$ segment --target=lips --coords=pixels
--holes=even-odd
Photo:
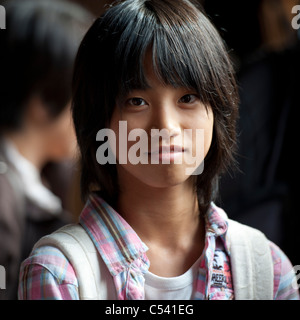
[[[147,153],[152,154],[164,154],[177,153],[181,153],[185,151],[185,149],[181,146],[175,145],[172,145],[168,146],[159,146],[158,151],[157,148],[153,148],[153,150]]]

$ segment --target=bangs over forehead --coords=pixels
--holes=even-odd
[[[181,86],[196,89],[203,102],[211,102],[209,96],[214,90],[222,85],[218,68],[222,68],[222,55],[218,51],[215,44],[218,39],[206,18],[189,2],[183,1],[161,0],[153,1],[128,1],[118,5],[124,5],[123,11],[118,8],[118,13],[112,7],[102,19],[103,23],[109,23],[100,27],[105,30],[110,43],[104,46],[114,51],[109,53],[111,64],[111,76],[112,84],[117,85],[117,96],[124,95],[134,89],[144,89],[148,87],[144,67],[146,54],[152,56],[152,63],[155,73],[163,83],[177,87]],[[223,43],[218,43],[221,48]]]

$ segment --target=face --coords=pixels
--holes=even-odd
[[[145,63],[145,70],[146,77],[150,87],[145,90],[134,90],[121,100],[115,108],[110,125],[116,136],[116,153],[118,177],[126,182],[130,179],[141,182],[149,186],[161,188],[177,185],[186,181],[195,173],[197,168],[203,161],[210,147],[213,129],[213,114],[211,108],[201,102],[197,93],[194,89],[180,87],[176,88],[164,85],[156,76],[150,63]],[[133,155],[141,161],[135,165]],[[124,156],[128,161],[120,161]],[[121,127],[119,121],[124,121]]]

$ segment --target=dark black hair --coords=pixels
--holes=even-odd
[[[11,0],[4,3],[6,11],[6,30],[1,30],[0,49],[1,74],[0,81],[0,127],[1,131],[19,129],[22,125],[23,116],[27,103],[31,96],[38,95],[45,104],[50,116],[55,117],[62,112],[71,98],[71,88],[74,60],[81,40],[84,34],[93,21],[91,15],[85,10],[79,6],[69,2],[54,0]]]
[[[113,203],[118,195],[118,180],[115,166],[110,164],[101,166],[96,162],[96,151],[99,145],[96,141],[96,134],[99,130],[108,126],[118,98],[132,89],[148,87],[144,74],[144,64],[145,54],[151,50],[154,69],[156,73],[165,84],[194,88],[198,92],[203,103],[211,107],[214,115],[214,127],[213,140],[209,151],[205,159],[205,167],[203,173],[197,177],[197,188],[200,212],[205,214],[213,197],[213,192],[216,188],[218,175],[233,161],[233,152],[236,142],[235,127],[238,99],[233,69],[223,42],[215,29],[202,12],[192,2],[185,0],[127,0],[110,7],[92,26],[81,43],[76,61],[73,82],[73,117],[82,159],[81,190],[84,200],[94,187],[100,189],[107,199]]]

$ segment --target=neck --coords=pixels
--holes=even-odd
[[[122,181],[119,181],[121,192],[118,201],[117,210],[133,228],[145,243],[155,243],[160,246],[176,247],[188,242],[187,239],[192,238],[199,232],[201,222],[199,213],[197,197],[194,188],[192,179],[190,179],[181,184],[164,188],[157,188],[146,185],[137,180],[126,183],[126,188],[122,188]]]
[[[143,241],[148,247],[147,255],[150,261],[150,271],[158,275],[168,277],[177,276],[187,271],[200,256],[203,250],[205,234],[204,221],[200,218],[197,199],[192,178],[180,184],[164,188],[155,188],[144,184],[134,178],[126,179],[126,187],[125,189],[119,175],[119,183],[121,192],[118,201],[117,210],[132,227]]]

